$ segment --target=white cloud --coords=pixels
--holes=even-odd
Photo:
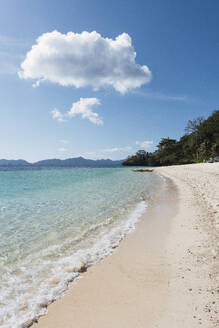
[[[69,150],[63,147],[62,147],[60,148],[59,149],[60,152],[65,152]]]
[[[82,115],[80,116],[84,119],[88,119],[91,122],[98,125],[102,125],[103,123],[102,119],[100,118],[98,113],[94,112],[92,109],[93,106],[98,105],[100,104],[100,100],[96,98],[80,98],[80,100],[72,104],[72,105],[71,109],[67,112],[63,114],[57,109],[56,108],[51,111],[52,117],[52,118],[57,120],[61,122],[66,121],[64,120],[69,119],[78,115]]]
[[[96,105],[99,105],[100,103],[99,99],[95,98],[79,98],[81,99],[77,102],[73,103],[71,108],[69,112],[67,114],[70,118],[79,115],[81,115],[83,119],[87,119],[93,123],[98,125],[102,125],[103,123],[102,119],[99,117],[98,113],[92,111],[92,107]]]
[[[18,73],[19,77],[25,79],[32,79],[36,80],[35,87],[42,81],[48,81],[59,84],[63,86],[73,86],[77,88],[91,86],[95,89],[107,86],[111,86],[121,93],[126,93],[128,90],[139,87],[151,80],[152,75],[149,69],[146,65],[141,66],[135,62],[136,55],[131,38],[127,33],[120,34],[115,39],[105,38],[95,31],[78,33],[68,32],[66,35],[56,31],[42,34],[37,40],[36,43],[26,55],[25,59],[21,65],[21,69]]]
[[[128,146],[124,147],[116,147],[102,150],[105,152],[108,153],[120,152],[124,152],[128,151],[132,149],[132,147]]]
[[[141,141],[136,141],[136,145],[142,148],[142,149],[146,149],[145,150],[150,148],[154,145],[153,141],[143,141],[139,142]]]
[[[59,110],[55,108],[55,110],[54,108],[51,112],[53,120],[54,119],[55,119],[60,122],[64,122],[65,120],[64,121],[64,116]]]
[[[154,91],[148,91],[136,90],[132,92],[132,93],[138,96],[150,99],[162,100],[167,101],[177,101],[186,102],[193,101],[196,99],[192,98],[191,98],[185,95],[185,96],[165,94],[165,93]]]

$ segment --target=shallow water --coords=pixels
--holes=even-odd
[[[0,171],[0,327],[9,328],[18,328],[27,326],[34,319],[46,312],[46,305],[61,295],[66,289],[70,281],[77,277],[82,269],[97,262],[106,255],[110,254],[127,232],[131,230],[143,212],[154,193],[159,186],[159,177],[149,174],[133,173],[130,168],[67,168],[57,169]]]

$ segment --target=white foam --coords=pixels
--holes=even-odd
[[[141,201],[135,209],[121,225],[114,228],[108,233],[103,229],[98,236],[94,243],[93,247],[83,250],[78,250],[72,255],[58,258],[54,261],[49,260],[50,256],[53,252],[59,253],[60,245],[51,246],[37,254],[35,260],[39,265],[32,267],[33,257],[27,257],[20,269],[19,274],[13,275],[9,272],[5,273],[3,281],[7,281],[7,288],[3,288],[3,292],[0,296],[0,328],[22,328],[27,327],[40,316],[45,314],[47,310],[47,305],[62,295],[66,290],[69,283],[79,276],[81,269],[96,263],[106,256],[112,253],[114,248],[119,244],[126,234],[134,229],[136,223],[146,209],[146,201]],[[98,227],[102,228],[110,222],[110,218],[106,223],[91,226],[88,230],[94,230]],[[39,279],[41,271],[48,275]],[[7,302],[8,298],[11,302]]]

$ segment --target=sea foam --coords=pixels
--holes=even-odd
[[[0,260],[0,327],[5,328],[16,328],[27,327],[35,321],[40,316],[46,313],[48,305],[62,295],[66,290],[69,284],[90,266],[96,263],[106,256],[112,253],[126,234],[134,229],[136,223],[146,209],[147,202],[157,181],[136,176],[125,169],[95,169],[97,172],[92,171],[71,169],[59,172],[49,172],[50,176],[66,181],[66,175],[72,178],[72,183],[63,183],[62,187],[56,185],[50,190],[43,190],[42,186],[34,187],[34,192],[18,196],[16,192],[12,198],[6,196],[2,201],[8,211],[1,217],[2,233],[3,240],[0,244],[1,253]],[[31,231],[28,220],[32,223],[35,230]],[[60,209],[53,218],[55,203],[55,209]],[[93,190],[93,194],[86,193],[86,189]],[[75,190],[79,191],[81,187],[80,195],[76,196]],[[82,175],[81,185],[78,175]],[[3,218],[8,223],[3,225]],[[17,245],[11,242],[17,240]],[[29,236],[29,243],[25,240]],[[8,236],[9,242],[4,239]],[[15,204],[11,203],[13,197]],[[23,220],[23,226],[19,227]],[[43,215],[45,222],[41,219]],[[37,215],[35,211],[38,207]]]

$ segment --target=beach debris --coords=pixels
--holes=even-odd
[[[131,171],[136,172],[153,172],[153,169],[134,169]]]
[[[79,273],[83,273],[87,271],[87,267],[88,267],[86,263],[85,264],[84,262],[78,271]]]

